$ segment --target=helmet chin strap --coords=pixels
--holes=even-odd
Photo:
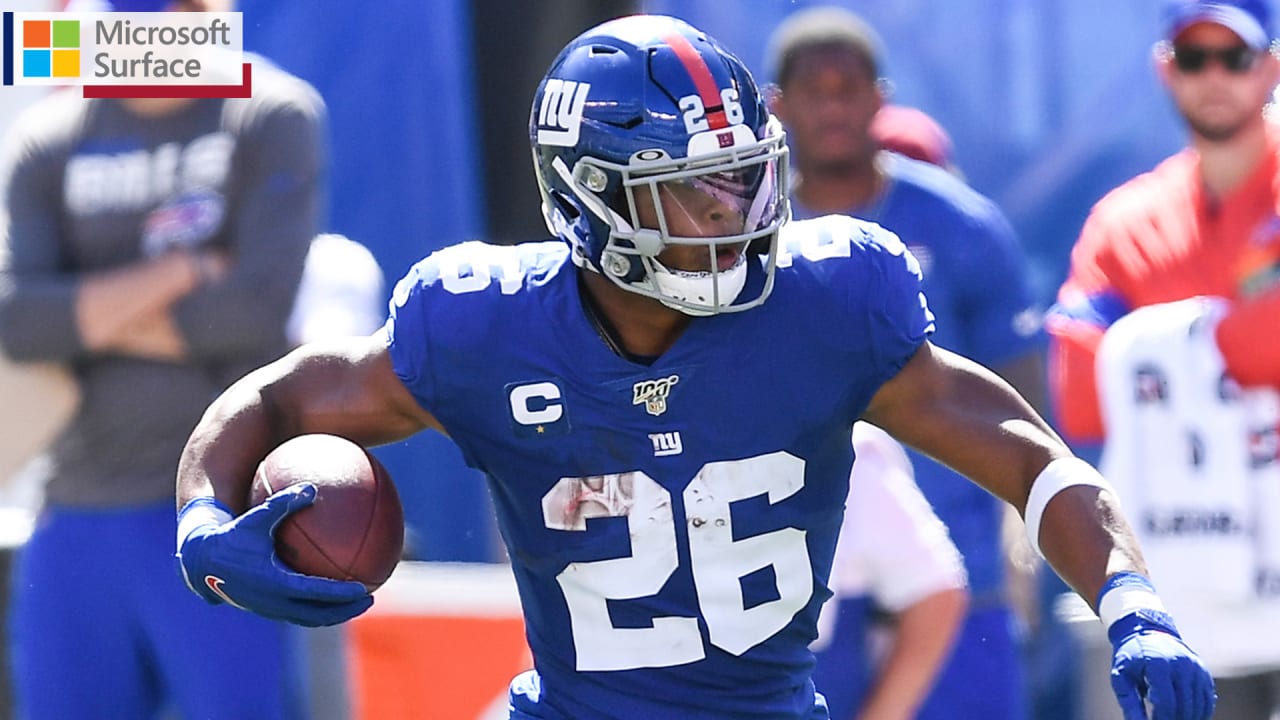
[[[653,258],[651,276],[660,293],[659,300],[666,306],[692,316],[709,316],[734,302],[745,286],[747,275],[746,253],[741,253],[733,267],[723,271],[686,271],[669,269]],[[717,301],[716,291],[718,287],[719,292]]]

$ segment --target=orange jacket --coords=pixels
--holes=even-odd
[[[1101,440],[1104,432],[1095,384],[1094,361],[1101,335],[1112,322],[1136,308],[1201,295],[1215,295],[1235,301],[1232,309],[1219,325],[1216,337],[1229,371],[1240,384],[1280,386],[1280,157],[1280,126],[1269,131],[1269,149],[1260,165],[1228,196],[1216,200],[1207,196],[1200,180],[1198,155],[1191,148],[1172,156],[1152,170],[1116,188],[1095,205],[1072,252],[1070,272],[1046,325],[1050,333],[1049,378],[1060,429],[1070,438],[1085,441]]]

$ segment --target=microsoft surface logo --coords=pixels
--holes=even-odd
[[[219,98],[252,96],[251,64],[245,61],[243,50],[243,15],[238,12],[17,12],[0,10],[0,86],[31,85],[56,87],[81,86],[85,98],[110,97],[202,97]]]
[[[81,73],[80,42],[80,20],[25,20],[21,22],[22,34],[21,51],[23,55],[22,76],[28,78],[79,78]]]

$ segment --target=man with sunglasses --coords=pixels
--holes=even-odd
[[[1167,8],[1163,38],[1156,46],[1155,65],[1189,131],[1189,147],[1113,191],[1095,206],[1073,251],[1071,269],[1047,324],[1052,338],[1050,382],[1065,435],[1078,441],[1106,440],[1103,469],[1127,462],[1128,472],[1109,472],[1149,553],[1154,578],[1183,629],[1218,679],[1218,718],[1267,720],[1280,710],[1280,582],[1280,543],[1266,538],[1280,536],[1280,496],[1270,490],[1278,473],[1275,422],[1255,419],[1246,399],[1231,416],[1214,415],[1241,397],[1274,404],[1280,381],[1280,344],[1274,332],[1280,308],[1280,130],[1263,113],[1280,76],[1272,12],[1263,0],[1179,0]],[[1185,351],[1168,354],[1129,376],[1116,374],[1125,355],[1111,352],[1132,322],[1112,324],[1141,307],[1147,332],[1162,322]],[[1201,565],[1188,557],[1213,546],[1238,550],[1242,559],[1236,581],[1213,582],[1210,577],[1225,577],[1226,551],[1216,552]],[[1162,509],[1178,504],[1182,520],[1209,512],[1227,520],[1213,523],[1163,522]],[[1191,306],[1178,300],[1216,295],[1215,311],[1190,312],[1181,326],[1173,319]],[[1255,424],[1244,437],[1204,417],[1242,417]],[[1215,466],[1227,446],[1244,448],[1228,473]],[[1222,514],[1234,487],[1242,490],[1238,515]],[[1160,547],[1187,549],[1163,562]],[[1130,437],[1154,440],[1145,451]],[[1195,498],[1195,485],[1214,488]],[[1203,348],[1188,339],[1199,331]],[[1193,403],[1184,399],[1196,393],[1205,400]]]

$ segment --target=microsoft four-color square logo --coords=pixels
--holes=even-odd
[[[22,29],[23,77],[34,78],[78,78],[81,72],[80,47],[80,20],[26,20],[21,23]]]

